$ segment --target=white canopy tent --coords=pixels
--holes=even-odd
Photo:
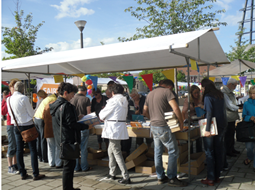
[[[241,72],[245,71],[249,69],[254,69],[255,67],[255,63],[249,61],[238,59],[235,60],[230,63],[230,64],[219,67],[210,71],[210,76],[227,76],[236,75]]]
[[[57,73],[74,74],[82,73],[87,74],[92,74],[106,72],[126,71],[135,70],[140,70],[160,68],[181,67],[187,63],[184,57],[169,52],[169,46],[171,46],[172,52],[179,53],[199,61],[198,65],[207,64],[224,64],[229,62],[225,55],[212,29],[207,30],[203,30],[184,33],[139,40],[135,41],[120,43],[74,50],[59,52],[45,53],[45,54],[4,61],[1,63],[2,77],[3,82],[14,78],[14,76],[9,74],[10,72],[18,74],[15,74],[15,78],[23,78],[27,76],[22,73],[30,73],[30,78],[35,77],[44,78],[41,74],[53,74]]]
[[[5,61],[1,64],[2,80],[10,80],[14,75],[9,73],[28,73],[27,74],[29,78],[35,74],[52,74],[56,73],[75,74],[83,73],[84,74],[92,74],[96,73],[140,70],[166,68],[172,68],[181,67],[189,64],[189,59],[193,59],[197,61],[198,65],[221,64],[225,64],[229,62],[218,41],[212,29],[206,29],[208,30],[203,30],[165,36],[158,37],[147,39],[101,46],[81,49],[62,52],[50,53],[28,57]],[[190,175],[190,149],[188,149],[189,173]],[[188,133],[188,145],[190,148],[190,133]],[[189,82],[189,65],[188,67],[188,84]],[[190,127],[190,114],[189,116],[189,125]],[[19,76],[15,74],[15,78]]]

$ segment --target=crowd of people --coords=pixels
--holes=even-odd
[[[190,102],[185,98],[182,113],[179,107],[178,96],[173,92],[174,85],[172,81],[167,79],[160,81],[159,85],[146,96],[140,95],[136,89],[132,89],[128,97],[124,91],[123,86],[112,81],[107,84],[106,96],[104,96],[99,88],[93,90],[93,98],[91,102],[86,96],[88,89],[84,86],[77,87],[69,83],[62,82],[59,86],[56,94],[48,95],[40,90],[37,95],[41,97],[40,105],[33,111],[28,97],[24,95],[24,84],[20,81],[14,80],[9,83],[10,94],[4,92],[2,104],[2,115],[7,115],[7,130],[9,143],[7,156],[8,164],[8,173],[13,174],[19,173],[23,181],[29,176],[26,171],[23,156],[24,141],[22,139],[21,132],[36,126],[39,135],[37,139],[27,143],[30,151],[34,180],[40,180],[46,176],[39,173],[38,161],[48,163],[50,167],[63,168],[62,184],[64,190],[74,190],[73,183],[74,172],[86,172],[92,170],[87,161],[89,132],[89,125],[78,122],[83,116],[94,112],[104,124],[102,135],[98,135],[98,148],[102,150],[102,142],[104,142],[108,153],[109,161],[109,173],[104,180],[116,180],[116,166],[120,167],[122,178],[118,182],[122,184],[130,184],[131,180],[124,161],[122,150],[130,154],[131,140],[127,131],[126,122],[132,120],[134,115],[148,118],[150,120],[153,139],[136,138],[136,144],[140,145],[145,141],[150,148],[154,143],[154,159],[158,184],[168,183],[169,186],[185,187],[188,183],[177,178],[177,160],[179,153],[177,141],[172,133],[165,119],[165,112],[173,111],[178,119],[180,129],[183,130],[185,120],[196,115],[195,107],[199,107],[205,110],[205,117],[207,121],[205,136],[196,140],[196,152],[205,151],[206,157],[207,179],[201,179],[201,183],[211,186],[220,182],[220,175],[223,170],[228,170],[227,156],[235,157],[240,152],[235,149],[235,123],[239,119],[237,102],[233,92],[238,82],[231,78],[220,91],[211,80],[204,78],[201,83],[202,88],[193,85],[190,89]],[[74,143],[80,143],[81,159],[71,160],[60,160],[60,143]],[[244,121],[255,123],[255,89],[253,85],[249,90],[249,100],[244,103],[242,116]],[[243,161],[244,165],[249,165],[253,160],[253,169],[255,173],[255,142],[246,142],[247,158]],[[162,162],[164,147],[168,150],[168,164],[167,171],[165,174]],[[212,117],[216,117],[218,135],[214,136],[210,133]],[[191,112],[188,114],[188,107]]]

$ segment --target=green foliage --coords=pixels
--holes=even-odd
[[[34,85],[38,84],[37,83],[36,79],[32,79],[30,82],[30,84]]]
[[[16,26],[11,28],[6,27],[2,27],[2,33],[3,37],[2,42],[6,48],[5,52],[13,56],[8,57],[4,57],[3,60],[19,58],[20,57],[24,57],[39,54],[46,52],[50,51],[54,48],[46,48],[42,50],[38,47],[35,48],[34,45],[39,28],[43,25],[44,21],[36,26],[32,26],[32,13],[30,13],[24,18],[23,19],[24,11],[22,10],[19,12],[18,10],[14,12],[15,22],[16,22]],[[23,21],[24,23],[21,22]]]
[[[192,31],[207,27],[216,27],[221,25],[225,26],[228,24],[225,22],[220,22],[216,17],[217,14],[225,13],[225,10],[217,10],[214,12],[210,12],[214,5],[209,5],[209,2],[213,3],[217,0],[134,0],[137,1],[138,7],[134,7],[132,6],[125,9],[125,12],[130,12],[132,17],[133,16],[140,21],[142,20],[149,23],[142,28],[136,28],[137,33],[130,38],[120,37],[117,39],[122,42],[136,40],[142,38],[148,38],[167,35]]]
[[[2,92],[6,90],[6,92],[7,90],[9,94],[9,90],[10,91],[8,86],[2,86],[2,90],[1,88]]]
[[[239,41],[240,37],[241,36],[242,36],[244,32],[241,28],[241,26],[239,26],[239,30],[236,34],[238,37],[235,42],[236,46],[235,47],[231,46],[231,51],[228,53],[226,53],[227,58],[231,61],[233,61],[237,59],[241,59],[253,62],[255,62],[255,46],[248,48],[249,45],[248,40],[243,40]],[[255,69],[251,69],[247,72],[255,71]],[[240,73],[243,74],[244,72]]]
[[[163,73],[160,71],[163,71],[163,69],[158,69],[160,70],[143,70],[143,71],[139,73],[139,76],[146,74],[153,74],[153,82],[154,84],[158,84],[159,82],[160,81],[166,79],[167,79]],[[143,82],[145,85],[147,84],[143,81]]]
[[[186,78],[185,74],[181,71],[177,71],[177,81],[182,82],[187,82],[186,79]]]

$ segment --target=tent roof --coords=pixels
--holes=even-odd
[[[40,73],[54,73],[77,74],[79,73],[90,74],[110,72],[140,70],[164,68],[179,67],[186,65],[186,61],[184,57],[174,54],[169,52],[169,46],[172,45],[172,49],[177,52],[184,54],[196,60],[199,60],[198,43],[199,38],[200,50],[200,60],[199,65],[206,63],[215,64],[221,64],[228,63],[228,60],[219,43],[212,29],[208,29],[206,30],[202,30],[165,36],[139,40],[87,48],[67,51],[46,53],[39,55],[4,61],[1,64],[1,71],[11,71],[31,73],[31,78],[36,77],[42,78],[46,75],[37,75]],[[14,78],[12,74],[4,72],[2,72],[2,80],[9,80]],[[17,73],[14,77],[22,79],[26,75]]]
[[[225,76],[238,75],[236,74],[240,73],[240,62],[241,64],[241,72],[245,71],[252,68],[254,69],[255,67],[255,63],[249,61],[238,59],[235,60],[230,63],[232,64],[224,65],[222,66],[210,71],[210,73],[209,71],[210,76]]]

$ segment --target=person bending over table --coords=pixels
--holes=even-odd
[[[98,87],[97,90],[93,89],[93,92],[92,92],[94,96],[93,100],[92,98],[91,110],[92,114],[94,112],[96,112],[97,117],[99,117],[99,113],[106,105],[106,100],[107,100],[109,99],[105,96],[101,94],[101,91]],[[99,149],[102,149],[102,142],[104,141],[106,145],[106,150],[107,150],[109,143],[109,141],[110,140],[106,139],[101,138],[101,135],[97,135],[98,145],[99,143]]]
[[[130,97],[133,99],[129,101],[129,108],[130,106],[129,116],[130,120],[132,120],[132,116],[133,114],[138,115],[143,115],[143,109],[146,97],[142,95],[139,94],[135,88],[133,88],[130,94]],[[144,141],[144,138],[138,137],[136,139],[136,144],[140,146]],[[151,143],[153,142],[153,139],[151,138],[145,138],[148,147],[151,147]]]
[[[200,94],[200,88],[198,86],[194,85],[192,85],[190,89],[190,95],[191,93],[190,100],[190,117],[195,116],[196,114],[195,107],[198,107],[203,108],[202,102]],[[183,109],[182,108],[182,113],[183,119],[188,120],[188,97],[187,97],[184,102]],[[196,152],[202,152],[202,139],[201,137],[196,140]],[[193,152],[193,145],[191,148],[191,152]],[[192,122],[192,119],[191,120]]]

